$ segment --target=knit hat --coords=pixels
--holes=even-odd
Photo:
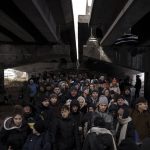
[[[106,96],[103,95],[99,97],[99,101],[98,101],[97,105],[101,104],[105,104],[108,105],[108,100]]]
[[[147,103],[147,100],[143,97],[139,97],[136,102],[136,104],[141,103]]]

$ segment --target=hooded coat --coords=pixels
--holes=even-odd
[[[107,129],[103,128],[96,127],[92,127],[89,131],[86,138],[84,143],[83,148],[82,150],[116,150],[116,146],[114,141],[113,138],[112,134]]]
[[[13,119],[14,118],[10,117],[8,118],[4,121],[4,124],[0,132],[0,141],[1,141],[0,143],[4,146],[3,149],[4,150],[6,149],[7,150],[10,145],[13,150],[21,150],[23,145],[24,145],[25,141],[27,137],[31,131],[28,125],[24,124],[23,124],[19,127],[15,126],[13,123]]]

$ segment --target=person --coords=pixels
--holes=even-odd
[[[11,116],[5,119],[1,130],[0,131],[0,141],[2,149],[3,150],[21,150],[26,140],[28,135],[29,135],[31,131],[29,127],[26,123],[23,123],[23,116],[22,107],[20,106],[15,106],[14,111]]]
[[[99,115],[98,114],[96,111],[96,106],[95,105],[91,103],[92,104],[87,105],[87,112],[82,118],[81,123],[83,131],[83,137],[85,138],[89,129],[93,126],[93,123],[94,119],[92,118],[94,118]]]
[[[120,107],[121,108],[129,108],[129,103],[128,105],[127,99],[126,101],[123,95],[118,95],[117,97],[117,101],[118,111]]]
[[[21,106],[23,106],[23,117],[25,122],[28,123],[34,123],[36,119],[36,112],[34,107],[29,103],[25,103]]]
[[[135,93],[135,98],[138,98],[139,96],[140,91],[141,87],[141,80],[139,75],[136,75],[136,79],[135,90],[136,88]]]
[[[144,139],[148,137],[150,137],[150,114],[148,110],[148,104],[147,100],[143,97],[139,97],[136,102],[135,110],[134,108],[130,113],[131,118],[132,116],[133,123],[135,127],[136,133],[136,140],[137,144],[141,144]]]
[[[135,130],[133,124],[132,119],[129,115],[129,110],[127,109],[120,108],[118,111],[118,122],[116,128],[116,141],[118,146],[120,145],[123,140],[129,139],[133,141],[134,141],[134,135],[135,131],[134,133]]]
[[[95,107],[98,101],[98,91],[97,90],[93,90],[91,93],[91,97],[90,98],[88,104],[92,104],[90,103],[95,104]]]
[[[130,88],[126,87],[123,95],[125,99],[125,101],[126,99],[129,105],[130,107],[131,105],[131,93]]]
[[[51,94],[50,97],[49,102],[50,100],[50,109],[52,110],[55,117],[60,117],[60,103],[58,102],[58,98],[56,94]]]
[[[56,150],[80,150],[80,144],[79,131],[77,125],[77,123],[71,118],[70,113],[69,107],[64,105],[63,107],[62,105],[61,112],[61,118],[57,119],[56,125],[55,128],[55,140],[56,138],[55,142]]]
[[[52,150],[52,146],[50,137],[48,131],[46,129],[43,121],[39,121],[41,122],[36,122],[34,125],[33,130],[32,128],[32,132],[28,137],[24,145],[22,150]]]
[[[112,81],[112,83],[110,83],[110,92],[112,90],[117,93],[120,94],[121,92],[120,93],[119,83],[118,83],[116,78],[113,78]]]
[[[35,101],[37,94],[38,90],[38,86],[35,82],[34,84],[34,80],[32,79],[30,79],[29,82],[28,86],[27,86],[29,98],[30,98],[30,103],[34,104],[35,102]]]
[[[112,131],[114,135],[113,119],[112,115],[110,113],[109,115],[108,108],[108,100],[106,96],[103,95],[99,97],[99,100],[97,104],[97,112],[105,121],[106,127],[107,129]]]
[[[116,146],[113,136],[111,132],[105,128],[105,122],[103,118],[99,116],[94,119],[94,126],[91,128],[90,129],[87,134],[86,138],[83,145],[83,149],[81,150],[117,150],[116,147]]]
[[[72,101],[70,105],[70,111],[71,115],[70,113],[71,116],[77,124],[79,127],[81,123],[81,121],[82,115],[80,111],[80,106],[78,101]]]
[[[84,97],[80,96],[77,98],[78,103],[79,101],[80,111],[83,115],[84,114],[87,112],[87,104]]]
[[[36,117],[36,121],[44,121],[45,123],[45,127],[46,125],[47,129],[50,129],[52,124],[52,122],[55,118],[54,113],[50,107],[49,97],[48,97],[44,95],[40,98],[41,103],[40,101],[40,103],[37,107],[36,110],[37,112]]]
[[[77,100],[78,96],[79,97],[78,93],[78,89],[74,86],[73,85],[70,89],[69,93],[68,94],[67,99],[72,100],[72,101]]]

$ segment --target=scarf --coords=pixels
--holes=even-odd
[[[121,129],[119,138],[118,145],[122,142],[122,139],[123,141],[126,137],[126,133],[128,125],[129,122],[132,121],[131,117],[129,117],[125,119],[118,118],[119,122],[117,123],[116,130],[116,134],[117,132],[119,127],[119,123],[122,125],[123,125]]]
[[[115,150],[117,150],[115,141],[113,136],[111,132],[108,130],[104,128],[94,127],[93,127],[88,131],[87,136],[89,133],[93,133],[93,132],[97,134],[97,135],[102,134],[108,134],[112,136],[113,143],[114,149]]]

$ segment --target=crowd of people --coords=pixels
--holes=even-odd
[[[150,143],[150,118],[148,102],[144,97],[139,97],[139,94],[141,86],[141,81],[139,76],[137,74],[137,80],[135,86],[131,85],[129,77],[121,80],[115,77],[110,77],[98,73],[72,72],[46,72],[37,75],[31,76],[25,88],[24,87],[22,98],[18,105],[15,105],[11,116],[6,118],[0,128],[0,150],[125,150],[129,149],[136,150],[148,150]]]

